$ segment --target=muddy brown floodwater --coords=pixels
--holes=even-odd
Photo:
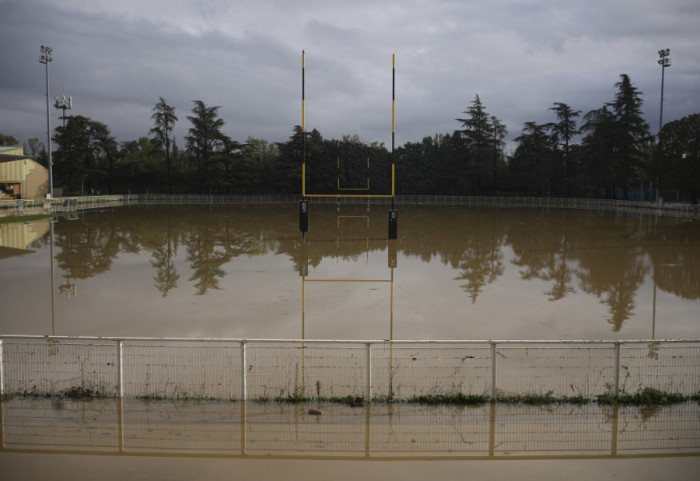
[[[0,452],[4,479],[76,479],[88,473],[92,479],[284,479],[299,480],[314,476],[323,479],[506,479],[513,476],[527,480],[579,479],[583,476],[594,476],[598,479],[662,479],[695,480],[700,466],[699,407],[691,403],[660,407],[624,407],[589,405],[524,406],[492,404],[467,407],[400,404],[375,404],[358,407],[324,403],[299,404],[160,401],[102,399],[86,400],[15,398],[1,402],[3,443]]]
[[[696,220],[567,209],[399,206],[399,239],[388,242],[386,206],[311,204],[309,233],[299,234],[297,205],[129,206],[41,221],[0,224],[0,334],[135,337],[334,339],[671,339],[700,337],[700,223]],[[91,402],[17,398],[1,402],[1,479],[129,479],[133,480],[250,479],[552,480],[593,478],[599,480],[695,480],[700,469],[699,408],[697,403],[648,411],[633,407],[613,414],[597,406],[503,407],[481,406],[472,410],[400,406],[395,410],[324,406],[322,416],[308,416],[301,406],[239,404],[97,400]]]
[[[640,339],[696,338],[700,333],[700,221],[569,209],[400,206],[398,240],[388,242],[386,206],[341,205],[311,205],[309,231],[303,240],[298,230],[297,205],[219,205],[215,206],[133,206],[80,214],[71,220],[58,216],[51,233],[48,221],[2,224],[0,259],[0,333],[46,335],[346,339]],[[54,263],[50,262],[52,238]]]

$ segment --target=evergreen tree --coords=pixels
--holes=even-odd
[[[454,133],[459,136],[461,143],[459,154],[460,164],[455,173],[458,177],[458,187],[462,194],[467,193],[482,192],[487,185],[491,186],[493,183],[494,173],[492,161],[493,157],[493,148],[494,128],[491,116],[487,112],[477,94],[472,104],[464,113],[469,116],[456,119],[461,123],[463,128]]]
[[[509,164],[510,173],[513,179],[512,184],[518,191],[533,195],[550,195],[554,176],[556,171],[554,162],[555,144],[553,138],[547,132],[548,128],[547,124],[538,124],[534,122],[526,122],[523,126],[523,133],[514,139],[518,144]]]
[[[575,111],[565,103],[555,102],[550,109],[556,113],[557,122],[548,125],[556,142],[561,149],[560,162],[563,167],[564,185],[564,195],[568,195],[570,191],[569,187],[571,174],[570,170],[571,156],[571,142],[574,136],[580,134],[575,119],[580,115],[581,111]]]
[[[88,176],[98,189],[106,173],[107,179],[107,190],[111,192],[114,167],[118,157],[118,146],[116,140],[111,134],[109,128],[104,124],[86,117],[78,115],[69,117],[66,125],[57,127],[53,140],[59,146],[56,155],[54,175],[63,183],[68,192],[77,192],[84,176]]]
[[[159,101],[152,110],[151,118],[154,122],[154,127],[148,132],[154,135],[154,140],[158,142],[165,150],[167,174],[168,186],[168,191],[171,195],[172,193],[171,147],[172,133],[174,126],[178,119],[175,113],[175,108],[167,104],[164,98],[159,96]]]
[[[193,155],[198,169],[200,173],[199,182],[201,186],[211,191],[211,180],[208,175],[209,167],[213,160],[212,158],[216,148],[220,146],[224,136],[221,130],[224,124],[224,120],[218,117],[218,110],[222,107],[218,106],[206,106],[204,102],[200,100],[194,100],[195,107],[192,110],[193,115],[187,117],[193,126],[188,130],[189,134],[185,138],[187,151]]]
[[[581,128],[582,132],[586,133],[582,145],[582,157],[585,161],[585,169],[593,189],[598,192],[603,191],[607,199],[615,196],[615,185],[610,185],[610,181],[613,177],[612,172],[613,160],[615,153],[615,145],[616,127],[614,115],[606,105],[601,108],[588,112],[584,117],[584,122]]]
[[[659,135],[659,140],[654,153],[654,159],[651,171],[652,175],[659,179],[660,188],[666,190],[673,189],[687,193],[693,203],[697,204],[700,194],[700,114],[694,114],[675,121],[665,124]]]
[[[603,108],[589,112],[584,118],[583,131],[587,133],[583,140],[583,151],[595,186],[605,189],[607,197],[616,197],[618,189],[623,189],[624,198],[628,198],[628,188],[639,177],[646,166],[648,159],[646,154],[650,138],[648,126],[643,118],[641,109],[642,103],[641,94],[626,74],[622,74],[619,81],[615,84],[617,91],[614,101],[606,104]]]
[[[632,83],[628,75],[622,74],[619,81],[614,85],[618,89],[614,101],[608,104],[612,109],[615,119],[616,134],[615,141],[615,154],[612,168],[613,182],[623,188],[627,199],[627,191],[629,184],[646,166],[648,160],[644,154],[646,145],[651,140],[648,125],[643,118],[641,93]]]
[[[499,180],[501,172],[506,170],[503,148],[505,144],[504,140],[508,132],[504,124],[495,116],[491,116],[491,126],[492,164],[493,182],[492,187],[493,195],[497,194]]]

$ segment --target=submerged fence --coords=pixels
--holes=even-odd
[[[294,340],[180,339],[5,336],[0,338],[0,394],[51,395],[81,394],[123,398],[251,400],[286,399],[330,399],[350,396],[373,400],[408,400],[422,396],[478,395],[493,400],[508,396],[541,395],[588,398],[637,392],[645,388],[691,396],[700,391],[700,340],[628,341],[352,341]]]
[[[700,455],[700,424],[697,420],[700,409],[695,402],[652,408],[591,404],[575,406],[561,404],[548,406],[485,404],[464,409],[460,406],[427,406],[415,404],[367,404],[363,407],[314,402],[302,404],[153,401],[134,399],[101,399],[64,402],[55,399],[19,397],[0,403],[0,452],[113,455],[173,455],[184,456],[294,458],[363,460],[368,459],[558,459],[693,456]],[[308,414],[308,407],[321,407],[323,416]]]

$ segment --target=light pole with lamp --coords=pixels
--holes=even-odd
[[[40,63],[45,64],[46,68],[46,97],[47,119],[47,142],[48,158],[49,180],[49,192],[50,198],[53,198],[53,187],[52,164],[52,150],[51,146],[50,123],[49,89],[49,75],[48,64],[53,60],[51,56],[53,49],[47,46],[41,46],[41,50]]]
[[[661,90],[660,103],[659,126],[659,136],[663,126],[663,114],[664,92],[664,85],[665,69],[671,65],[671,60],[669,57],[670,53],[670,49],[662,49],[658,51],[658,53],[660,58],[657,63],[661,66],[662,71]],[[657,174],[656,185],[656,201],[659,202],[659,189],[658,176]]]
[[[658,51],[660,59],[658,63],[661,67],[662,71],[661,92],[660,105],[660,109],[659,132],[660,132],[663,126],[663,113],[664,91],[664,76],[665,68],[671,66],[671,59],[667,57],[670,55],[670,49],[663,49]]]

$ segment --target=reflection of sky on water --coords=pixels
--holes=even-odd
[[[372,220],[344,219],[340,229],[336,207],[316,205],[311,210],[311,230],[302,242],[293,207],[174,207],[117,209],[55,224],[55,334],[62,335],[189,337],[306,338],[394,339],[580,339],[698,337],[697,313],[700,306],[697,275],[699,235],[697,223],[658,218],[642,219],[580,211],[401,207],[395,269],[391,269],[386,237],[386,209],[378,208],[368,214]],[[49,235],[31,244],[33,252],[0,260],[0,303],[3,307],[0,334],[51,334]],[[342,214],[367,214],[364,206],[343,206]],[[372,283],[318,281],[359,279],[381,281]]]

